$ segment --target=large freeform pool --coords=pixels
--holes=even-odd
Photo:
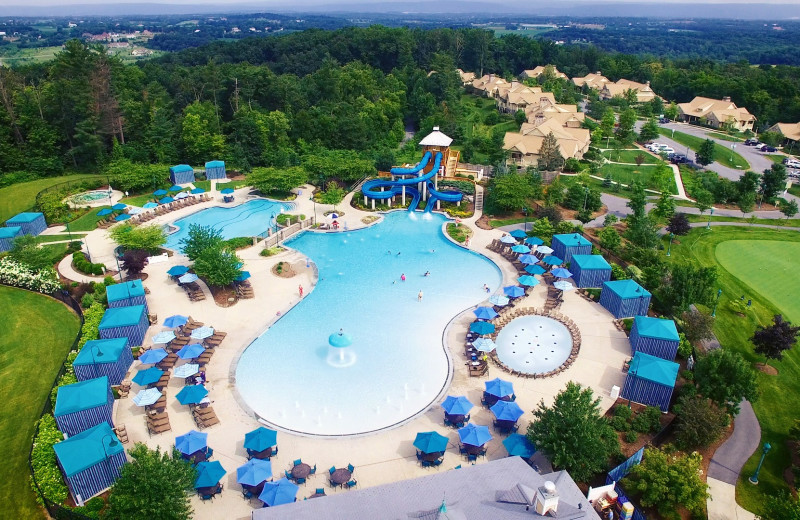
[[[189,227],[193,224],[210,227],[221,232],[224,239],[239,237],[251,237],[261,234],[275,224],[274,219],[282,210],[289,210],[295,206],[291,203],[286,203],[263,199],[256,199],[231,207],[215,207],[202,210],[172,223],[180,230],[168,235],[166,245],[168,249],[180,250],[181,241],[188,236]]]
[[[241,397],[258,416],[280,428],[310,434],[334,436],[364,433],[392,427],[425,409],[439,395],[448,379],[449,367],[442,337],[445,326],[458,313],[486,299],[485,283],[494,291],[502,280],[498,267],[483,256],[453,245],[441,232],[444,218],[436,214],[425,220],[421,215],[398,211],[386,215],[384,222],[367,229],[338,233],[305,233],[285,244],[309,256],[318,266],[320,281],[311,293],[243,351],[236,369],[236,383]],[[353,338],[344,363],[340,363],[339,352],[328,345],[328,336],[342,329]]]

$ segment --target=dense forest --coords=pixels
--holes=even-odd
[[[367,28],[346,28],[334,31],[312,30],[268,38],[250,38],[234,42],[217,42],[133,65],[124,65],[97,47],[72,39],[52,62],[0,71],[0,173],[51,175],[69,169],[96,171],[119,159],[143,163],[199,163],[216,158],[226,159],[235,168],[294,165],[308,154],[324,155],[330,150],[351,150],[358,158],[387,162],[402,139],[404,126],[409,123],[424,131],[437,124],[456,139],[461,138],[461,84],[454,68],[510,76],[539,64],[552,63],[572,77],[599,70],[614,80],[621,77],[650,82],[657,93],[670,100],[685,101],[696,95],[719,97],[726,95],[755,114],[763,127],[778,121],[800,121],[800,72],[795,66],[752,67],[745,62],[725,64],[703,59],[674,61],[606,53],[592,46],[556,45],[552,42],[511,35],[496,38],[492,32],[478,29],[397,29],[375,26]]]

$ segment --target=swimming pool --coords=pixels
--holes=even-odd
[[[168,235],[166,245],[168,249],[180,250],[180,244],[182,239],[188,236],[189,227],[193,224],[210,227],[219,231],[225,239],[237,237],[252,237],[262,233],[275,224],[273,219],[283,210],[289,210],[294,207],[294,203],[286,203],[263,199],[255,199],[233,207],[215,207],[202,210],[171,223],[180,230]]]
[[[512,320],[503,327],[497,335],[496,342],[496,353],[501,362],[511,369],[528,374],[537,374],[551,371],[561,366],[570,355],[573,343],[571,334],[566,326],[560,322],[552,318],[541,316],[522,316]]]
[[[448,378],[449,368],[441,338],[446,324],[458,313],[486,299],[485,283],[494,291],[501,284],[501,274],[496,265],[483,256],[452,244],[440,231],[444,218],[438,214],[424,220],[420,215],[399,211],[386,214],[384,222],[366,229],[340,233],[304,233],[285,244],[310,257],[318,267],[320,279],[315,289],[244,351],[236,368],[236,385],[243,400],[257,415],[280,428],[310,434],[336,436],[370,432],[395,425],[425,409],[439,394]],[[329,361],[328,336],[342,329],[352,337],[353,363],[339,367]],[[423,291],[423,300],[418,302],[418,292]]]

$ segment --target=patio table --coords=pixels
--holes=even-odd
[[[424,461],[431,462],[435,461],[443,457],[444,453],[445,452],[434,452],[432,453],[425,453],[421,454],[420,459],[420,460]]]
[[[311,467],[306,463],[302,463],[293,467],[290,472],[293,478],[297,479],[301,478],[305,478],[309,476],[311,471]]]
[[[338,485],[342,485],[349,481],[352,475],[352,474],[348,469],[344,468],[340,468],[335,470],[333,474],[331,475],[330,479],[334,484]]]
[[[255,452],[251,450],[248,452],[251,456],[253,458],[269,460],[273,454],[273,446],[259,452]]]
[[[467,444],[464,444],[463,447],[465,452],[470,455],[481,455],[483,452],[484,448],[481,446],[475,446]]]
[[[195,452],[190,455],[183,454],[182,456],[184,459],[196,464],[207,460],[206,448],[201,449]]]

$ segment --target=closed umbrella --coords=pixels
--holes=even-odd
[[[550,254],[554,252],[555,251],[551,248],[547,246],[540,246],[536,248],[538,253],[546,254]]]
[[[564,262],[561,258],[551,255],[550,256],[546,256],[543,260],[543,264],[544,263],[548,265],[553,265],[553,266],[562,264]]]
[[[493,438],[487,426],[470,423],[458,430],[459,437],[462,443],[474,446],[482,446],[487,442]]]
[[[518,278],[518,282],[522,285],[532,287],[537,285],[540,283],[537,279],[530,275],[524,275]]]
[[[509,235],[504,235],[506,236],[501,237],[500,241],[505,244],[515,244],[518,242],[517,241],[513,236]]]
[[[98,211],[97,215],[103,217],[101,216],[106,216],[112,214],[113,212],[112,210],[108,208],[105,208]]]
[[[556,277],[559,278],[571,278],[573,275],[568,269],[561,267],[554,269],[550,272]]]
[[[465,396],[447,396],[441,406],[447,414],[454,415],[467,415],[474,406]]]
[[[244,281],[250,278],[252,274],[248,271],[241,271],[239,275],[238,274],[234,281],[240,282]]]
[[[207,447],[207,440],[208,434],[199,432],[195,430],[191,430],[187,433],[175,438],[175,446],[183,455],[190,455]]]
[[[196,329],[191,332],[191,338],[196,339],[204,339],[209,337],[214,334],[214,330],[212,327],[204,326]]]
[[[417,433],[413,445],[422,452],[427,454],[432,453],[437,453],[446,451],[449,440],[448,438],[434,431]]]
[[[180,349],[177,354],[179,358],[184,359],[192,359],[197,357],[205,351],[205,347],[197,342],[193,344],[189,344]]]
[[[253,486],[257,486],[271,478],[272,474],[271,461],[254,458],[238,468],[237,469],[237,482],[244,485]]]
[[[169,189],[168,191],[173,192],[177,192],[182,190],[183,189],[181,186],[177,185],[172,185]]]
[[[144,204],[143,204],[142,208],[145,209],[150,209],[158,207],[158,204],[154,202],[148,202]]]
[[[264,488],[259,497],[260,500],[271,507],[294,502],[299,488],[297,485],[285,478],[282,478],[275,482],[269,482],[265,483]]]
[[[168,197],[164,197],[158,201],[161,204],[167,204],[175,201],[174,200],[172,197],[166,196]]]
[[[514,392],[512,383],[498,378],[493,379],[493,380],[485,382],[485,391],[489,394],[501,398],[512,395]]]
[[[555,288],[560,290],[563,291],[569,291],[575,289],[575,286],[570,283],[570,282],[563,280],[556,282],[553,284]]]
[[[495,331],[495,325],[491,323],[483,321],[476,321],[471,324],[469,330],[478,334],[483,335],[490,334]]]
[[[525,459],[530,458],[536,452],[536,448],[528,439],[525,435],[515,433],[510,435],[505,439],[503,440],[503,444],[510,456],[519,456]]]
[[[168,354],[163,348],[159,348],[146,351],[139,357],[139,361],[143,364],[153,364],[158,363],[164,359]]]
[[[498,316],[497,312],[496,312],[490,307],[479,307],[473,311],[476,317],[480,319],[490,320]]]
[[[535,256],[531,254],[524,254],[520,256],[519,256],[518,260],[523,264],[534,264],[539,262],[539,259]]]
[[[524,413],[520,406],[516,402],[499,400],[497,403],[490,408],[496,419],[504,421],[516,422]]]
[[[116,221],[123,221],[127,220],[131,218],[131,215],[129,214],[123,214],[125,213],[117,215],[114,219]]]
[[[155,344],[164,344],[168,343],[176,338],[175,332],[171,331],[163,331],[157,334],[153,337],[151,341]]]
[[[159,189],[155,191],[154,190],[153,195],[157,197],[162,197],[166,195],[167,195],[168,192],[166,190],[162,189]]]
[[[122,203],[116,203],[118,204],[114,204],[111,208],[112,210],[119,211],[125,210],[127,207],[127,205]]]
[[[195,489],[213,487],[217,485],[226,472],[219,461],[204,461],[197,464],[197,478],[194,485]]]
[[[529,237],[525,239],[525,243],[532,246],[539,246],[543,244],[544,242],[543,240],[537,237]]]
[[[183,275],[178,279],[180,283],[190,283],[198,280],[199,278],[196,274],[192,273],[187,273]]]
[[[176,395],[177,400],[184,405],[197,404],[208,395],[208,390],[202,385],[192,385],[183,387]]]
[[[277,444],[277,432],[262,426],[245,434],[244,444],[244,448],[257,452],[263,451]]]
[[[164,324],[165,327],[174,328],[184,325],[188,322],[188,317],[181,315],[174,315],[165,319]],[[185,266],[175,266],[183,268]]]
[[[521,245],[516,245],[511,248],[512,252],[519,253],[530,253],[530,248],[527,246],[523,245],[519,244]]]
[[[488,338],[479,338],[473,342],[473,346],[479,351],[484,352],[490,352],[496,348],[496,345],[494,341]]]
[[[184,274],[188,272],[190,267],[181,265],[177,265],[172,267],[166,273],[172,276],[179,276]]]
[[[516,230],[512,230],[509,234],[514,237],[517,238],[526,238],[528,234],[524,231],[519,229],[514,229]]]
[[[163,370],[153,367],[143,370],[139,370],[132,380],[135,383],[141,386],[146,386],[155,383],[159,381],[164,372]]]
[[[526,272],[532,275],[540,275],[546,272],[546,271],[542,266],[538,265],[528,265],[524,268]]]
[[[195,188],[191,190],[191,193],[197,195],[195,194],[200,194],[205,193],[205,190],[201,188]]]
[[[176,367],[173,371],[173,377],[177,377],[184,378],[192,376],[199,372],[199,364],[193,363],[188,363]]]
[[[508,297],[498,294],[496,294],[491,296],[488,300],[488,301],[494,305],[500,306],[504,306],[508,304],[510,302],[509,301]]]
[[[525,292],[523,288],[518,286],[506,286],[503,290],[505,295],[511,297],[519,297],[524,296]]]
[[[137,406],[147,406],[151,405],[155,403],[162,397],[162,393],[159,389],[155,388],[151,388],[149,389],[145,389],[140,391],[134,396],[133,401]]]

